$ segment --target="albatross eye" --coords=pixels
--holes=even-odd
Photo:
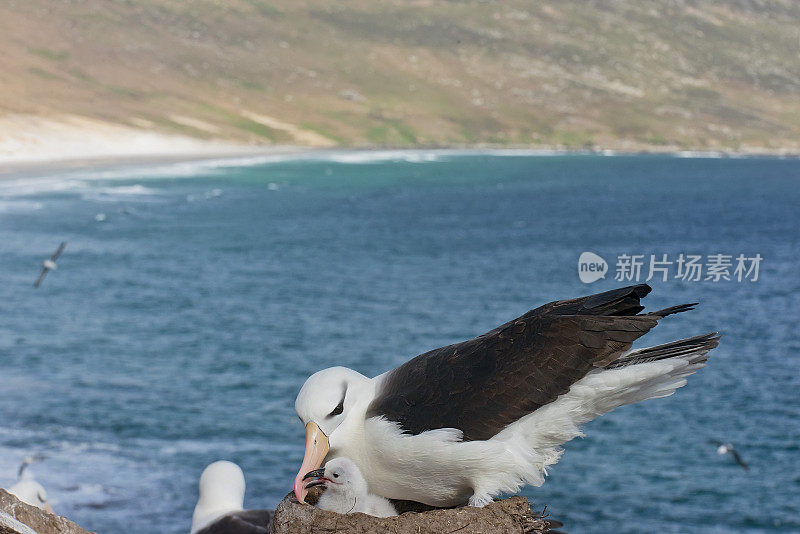
[[[339,476],[339,474],[337,473],[333,473],[333,477],[336,478],[340,477]]]
[[[329,418],[335,416],[339,415],[343,413],[343,411],[344,397],[340,402],[328,416]]]

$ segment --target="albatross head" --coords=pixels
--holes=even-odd
[[[370,385],[371,380],[355,371],[342,367],[335,367],[320,371],[308,378],[296,398],[295,409],[305,427],[306,439],[305,453],[302,465],[295,479],[294,492],[299,502],[303,502],[307,492],[303,480],[304,475],[320,467],[331,449],[336,450],[346,439],[347,422],[355,420],[361,411],[353,408],[365,405],[370,396],[365,394]]]
[[[194,511],[191,532],[195,533],[225,514],[242,509],[245,491],[245,480],[241,468],[235,463],[228,461],[216,461],[205,468],[200,478],[199,485],[199,497]]]
[[[328,461],[324,467],[307,473],[303,476],[306,488],[319,485],[326,487],[324,496],[318,504],[321,508],[339,513],[349,513],[354,511],[359,499],[363,500],[368,494],[368,485],[358,467],[348,458],[340,457]]]

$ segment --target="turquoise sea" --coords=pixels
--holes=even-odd
[[[12,484],[23,456],[45,455],[31,470],[47,489],[56,511],[99,533],[188,532],[202,467],[219,458],[239,462],[247,476],[247,507],[272,509],[290,489],[303,454],[303,430],[294,413],[293,400],[304,379],[316,370],[341,363],[372,377],[424,351],[478,335],[547,301],[593,293],[632,283],[613,279],[618,256],[761,255],[758,281],[692,280],[654,278],[648,309],[700,300],[698,310],[667,319],[646,340],[647,345],[717,330],[724,334],[708,365],[672,397],[624,407],[585,426],[586,437],[571,442],[543,488],[527,488],[523,493],[564,523],[567,532],[799,532],[800,523],[800,160],[787,159],[566,155],[513,152],[339,152],[119,168],[42,172],[0,180],[0,486]],[[608,260],[610,274],[592,285],[580,282],[576,262],[584,250]],[[67,249],[39,289],[32,288],[42,262],[64,240]],[[712,439],[733,442],[751,468],[747,473],[708,443]]]

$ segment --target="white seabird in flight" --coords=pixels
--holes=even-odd
[[[305,489],[315,486],[324,486],[325,490],[318,500],[316,507],[341,514],[362,513],[378,517],[388,517],[398,515],[396,509],[388,499],[369,493],[367,483],[357,466],[347,458],[334,458],[326,463],[325,467],[307,473],[303,476],[303,480],[312,479],[305,483]]]
[[[199,498],[194,511],[190,534],[267,534],[273,513],[266,510],[243,510],[245,487],[244,473],[237,464],[227,461],[217,461],[206,467],[201,475],[199,485]]]
[[[717,454],[722,455],[729,454],[733,457],[737,464],[741,467],[746,471],[749,471],[749,467],[743,460],[739,454],[735,449],[733,444],[730,443],[724,444],[722,442],[714,440],[710,440],[710,443],[717,447]]]
[[[630,345],[668,315],[693,309],[694,304],[675,306],[644,315],[639,300],[651,291],[645,283],[572,300],[556,301],[531,311],[477,338],[427,352],[373,379],[341,366],[317,372],[304,383],[294,405],[307,433],[304,458],[293,488],[298,501],[305,501],[304,475],[320,466],[327,457],[348,457],[358,466],[373,493],[391,499],[412,500],[441,508],[464,504],[484,506],[500,493],[518,491],[524,484],[543,485],[547,467],[560,460],[562,444],[582,434],[579,426],[619,406],[647,399],[667,396],[686,383],[686,377],[704,366],[710,350],[718,345],[719,336],[714,333],[632,351]]]
[[[53,270],[57,270],[57,266],[56,261],[63,251],[66,245],[66,242],[62,242],[55,253],[48,259],[44,260],[42,263],[42,270],[39,276],[35,282],[33,287],[38,288],[45,277],[49,271]]]

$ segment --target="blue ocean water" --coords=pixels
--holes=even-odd
[[[527,488],[524,493],[572,532],[800,532],[800,314],[800,160],[426,152],[390,153],[331,152],[316,155],[85,171],[73,170],[0,181],[0,485],[12,483],[22,457],[38,452],[47,458],[32,467],[60,513],[99,533],[188,532],[199,474],[206,464],[222,458],[240,463],[247,477],[246,507],[271,508],[290,490],[303,453],[303,429],[293,411],[293,399],[305,378],[316,370],[341,363],[372,377],[426,350],[478,335],[544,302],[602,291],[630,283],[614,281],[613,267],[620,254],[762,255],[758,281],[653,281],[648,309],[700,300],[698,310],[667,319],[646,338],[648,345],[719,329],[725,336],[706,367],[673,396],[621,408],[585,426],[586,437],[571,442],[543,488]],[[612,273],[590,286],[579,282],[576,262],[582,251],[594,251],[609,262]],[[728,457],[719,457],[708,439],[732,440],[752,469],[746,473]],[[32,288],[41,261],[65,239],[66,251],[38,290]]]

